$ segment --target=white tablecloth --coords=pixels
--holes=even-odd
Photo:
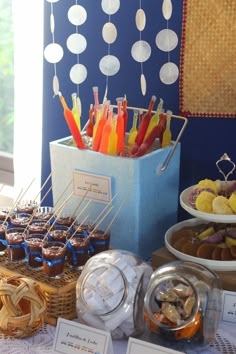
[[[34,336],[29,338],[19,339],[0,339],[0,353],[9,354],[51,354],[54,352],[52,350],[54,337],[56,328],[52,326],[46,325]],[[202,349],[191,351],[187,351],[188,354],[236,354],[236,324],[228,324],[222,322],[219,327],[216,337],[215,342],[204,351]],[[119,341],[113,341],[114,354],[126,354],[127,344],[127,340],[123,340]]]

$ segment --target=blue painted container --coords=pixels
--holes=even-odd
[[[114,207],[110,213],[99,226],[99,229],[105,230],[123,202],[126,199],[110,228],[111,234],[110,246],[117,249],[121,249],[133,252],[145,259],[149,259],[153,251],[164,245],[164,235],[168,228],[177,222],[179,191],[180,147],[180,143],[178,143],[166,169],[161,173],[161,168],[170,154],[172,147],[158,148],[158,141],[153,151],[142,157],[138,158],[115,157],[87,150],[82,150],[70,145],[71,137],[50,142],[50,155],[51,161],[53,200],[56,207],[65,200],[77,188],[74,184],[74,177],[79,171],[103,177],[109,177],[111,182],[111,198],[118,194],[111,203]],[[104,209],[106,204],[93,200],[79,219],[80,223],[88,213],[89,223],[93,222]],[[63,211],[69,214],[74,212],[81,201],[77,215],[88,202],[89,193],[84,198],[73,195],[65,205]]]

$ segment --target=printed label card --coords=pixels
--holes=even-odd
[[[127,350],[126,354],[173,354],[183,354],[183,352],[176,351],[168,348],[153,344],[149,342],[144,341],[134,338],[129,338]]]
[[[223,294],[223,301],[222,316],[221,320],[225,322],[227,322],[236,323],[236,292],[226,291],[224,291]]]
[[[53,349],[54,353],[67,354],[114,354],[113,349],[111,337],[110,333],[100,330],[81,324],[77,322],[71,321],[65,319],[59,318],[57,324],[55,336],[53,345]]]

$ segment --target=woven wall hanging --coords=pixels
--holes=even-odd
[[[183,0],[183,14],[182,37],[180,68],[180,110],[181,114],[186,116],[215,117],[236,117],[236,14],[236,0]]]

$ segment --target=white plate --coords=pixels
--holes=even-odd
[[[227,215],[208,213],[199,211],[195,209],[190,205],[189,200],[189,196],[191,192],[194,188],[196,186],[191,186],[183,191],[180,195],[180,204],[188,213],[197,218],[204,220],[221,223],[236,223],[236,214],[234,215]]]
[[[236,269],[236,260],[234,261],[218,261],[200,258],[201,257],[195,257],[181,252],[172,247],[170,243],[170,240],[173,233],[185,227],[189,227],[190,228],[197,225],[207,223],[206,221],[201,220],[194,218],[192,219],[186,220],[176,224],[167,230],[167,231],[165,235],[165,245],[169,252],[179,259],[186,261],[190,261],[193,262],[198,263],[207,267],[212,270],[219,271],[235,271]]]

